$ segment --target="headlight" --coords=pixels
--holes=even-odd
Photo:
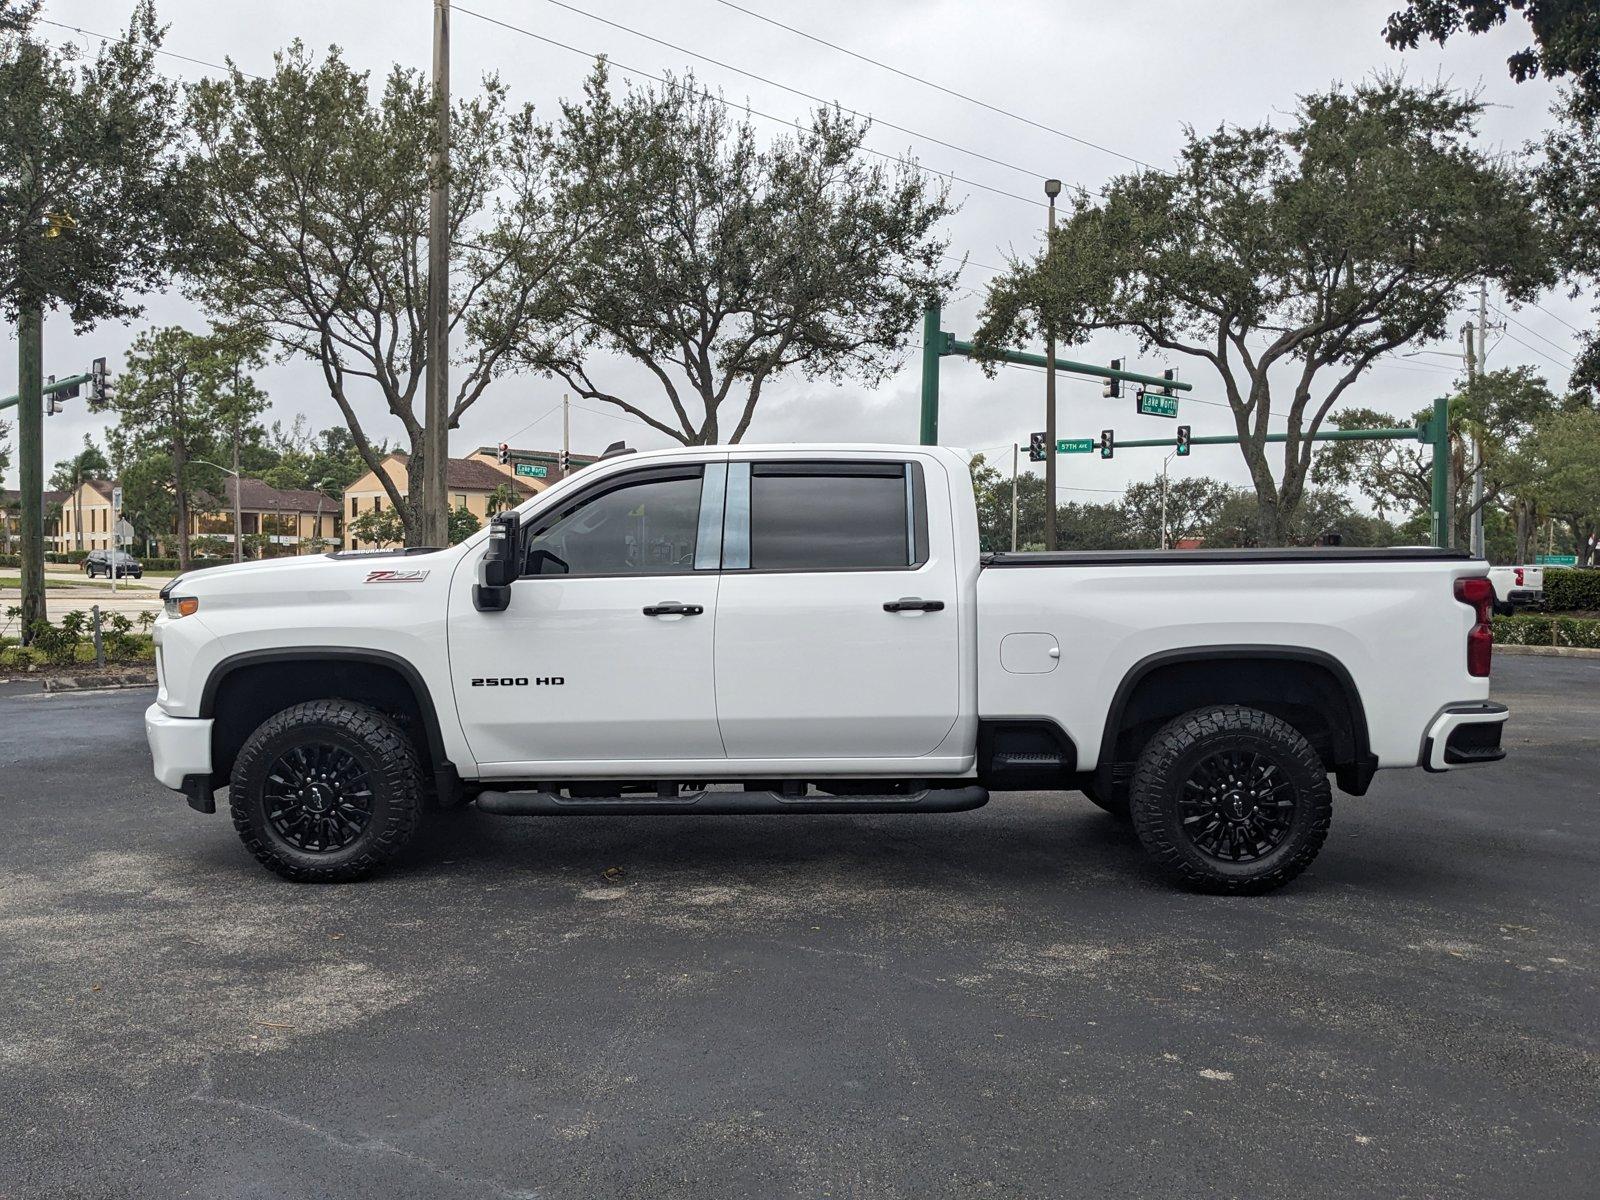
[[[167,596],[164,602],[164,613],[170,620],[194,614],[199,608],[199,599],[192,597]]]

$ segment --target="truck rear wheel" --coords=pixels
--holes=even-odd
[[[1130,793],[1130,806],[1137,837],[1160,866],[1183,883],[1198,890],[1229,894],[1254,894],[1278,888],[1303,871],[1319,852],[1331,821],[1331,795],[1325,768],[1311,744],[1287,722],[1261,711],[1232,704],[1195,710],[1172,720],[1154,735],[1139,757]]]
[[[393,720],[367,705],[332,699],[297,704],[268,719],[248,738],[237,757],[231,779],[230,806],[233,822],[245,845],[261,864],[287,879],[304,882],[343,882],[364,878],[397,856],[418,829],[423,801],[423,772],[415,744]]]

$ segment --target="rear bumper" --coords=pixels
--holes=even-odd
[[[1501,736],[1509,711],[1505,705],[1489,701],[1451,704],[1436,717],[1425,737],[1421,764],[1427,771],[1440,772],[1463,766],[1483,764],[1504,759],[1506,752],[1501,743]]]
[[[187,791],[187,781],[200,777],[209,778],[211,771],[211,737],[213,721],[209,719],[171,717],[157,704],[150,704],[145,713],[145,729],[153,760],[154,776],[165,786],[174,790]]]

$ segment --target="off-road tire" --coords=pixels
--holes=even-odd
[[[1331,821],[1331,796],[1326,770],[1314,748],[1298,730],[1275,716],[1243,706],[1225,705],[1193,710],[1167,723],[1150,739],[1139,757],[1130,792],[1130,807],[1136,835],[1158,865],[1178,882],[1196,890],[1222,894],[1257,894],[1281,887],[1305,869],[1320,851]],[[1283,776],[1272,795],[1273,807],[1288,799],[1287,828],[1273,847],[1251,861],[1231,862],[1201,848],[1189,830],[1201,824],[1197,818],[1186,828],[1180,796],[1196,794],[1185,786],[1194,778],[1195,788],[1201,788],[1206,762],[1231,753],[1253,757]]]
[[[423,769],[415,744],[393,720],[367,705],[330,698],[298,704],[271,717],[253,732],[237,755],[230,786],[231,820],[248,850],[268,869],[295,882],[346,882],[365,878],[395,858],[413,838],[420,824],[423,807]],[[290,844],[271,823],[266,812],[267,771],[278,756],[300,745],[331,745],[347,752],[363,767],[372,794],[370,815],[366,825],[350,844],[331,850],[305,850]]]

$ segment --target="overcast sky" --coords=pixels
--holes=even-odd
[[[803,5],[737,0],[743,6],[1118,153],[1161,166],[1173,161],[1185,123],[1204,129],[1285,118],[1297,95],[1388,68],[1481,89],[1492,106],[1482,126],[1488,148],[1517,147],[1547,125],[1552,86],[1510,82],[1504,59],[1528,40],[1526,23],[1402,55],[1387,50],[1379,31],[1396,0],[1285,3],[1281,0],[1125,0],[1118,4],[1072,0],[819,0]],[[949,224],[952,253],[970,255],[959,298],[946,311],[946,328],[968,335],[992,266],[1037,246],[1043,224],[1042,178],[1093,188],[1129,167],[1126,160],[956,99],[708,0],[574,0],[571,6],[1027,170],[1010,170],[893,130],[874,129],[869,144],[957,174],[962,209]],[[297,36],[316,48],[338,43],[350,61],[381,75],[393,61],[424,68],[429,64],[432,0],[277,0],[268,4],[218,0],[158,0],[171,52],[265,73],[273,50]],[[874,391],[784,378],[766,390],[748,441],[917,439],[918,377],[914,345],[899,374]],[[765,113],[803,119],[809,106],[793,95],[627,34],[546,0],[469,0],[465,8],[504,20],[632,69],[684,71]],[[459,93],[494,71],[549,119],[559,98],[576,94],[591,63],[585,56],[491,26],[457,7],[453,28],[453,83]],[[1007,368],[992,382],[960,360],[945,359],[941,440],[1009,460],[1011,444],[1042,426],[1043,374]],[[453,433],[452,454],[504,440],[528,449],[559,447],[559,420],[560,382],[529,376],[495,382]],[[1577,327],[1588,322],[1587,303],[1553,295],[1518,313],[1491,350],[1490,367],[1529,362],[1559,386],[1565,382]],[[115,372],[132,337],[149,322],[203,324],[203,316],[176,294],[151,297],[144,319],[75,338],[65,318],[46,318],[46,372],[66,376],[106,354]],[[1403,413],[1417,410],[1450,384],[1459,360],[1424,354],[1382,363],[1347,393],[1347,404]],[[1133,416],[1131,400],[1103,401],[1098,383],[1064,379],[1059,399],[1061,436],[1093,436],[1111,426],[1124,436],[1169,436],[1172,422]],[[1062,499],[1100,499],[1160,469],[1160,451],[1127,451],[1107,463],[1081,456],[1063,459]],[[273,365],[261,376],[277,419],[304,413],[316,428],[341,421],[311,364],[292,362]],[[667,443],[660,435],[625,417],[579,410],[573,413],[573,449],[593,453],[619,437],[640,448]],[[45,470],[107,424],[78,401],[46,421]],[[49,0],[44,16],[90,30],[113,33],[126,21],[129,0]],[[1172,470],[1245,481],[1236,449],[1204,448]],[[1233,432],[1226,406],[1183,401],[1182,417],[1198,434]],[[1221,401],[1219,382],[1193,365],[1146,357],[1136,365],[1153,372],[1177,364],[1196,385],[1195,400]],[[1070,353],[1094,361],[1133,356],[1132,341],[1105,336]],[[370,434],[398,438],[401,430],[376,401],[364,414]],[[14,330],[0,346],[0,379],[17,378]],[[167,57],[164,68],[187,79],[207,70]],[[636,378],[633,394],[655,400],[646,379]],[[46,26],[50,38],[78,36]]]

